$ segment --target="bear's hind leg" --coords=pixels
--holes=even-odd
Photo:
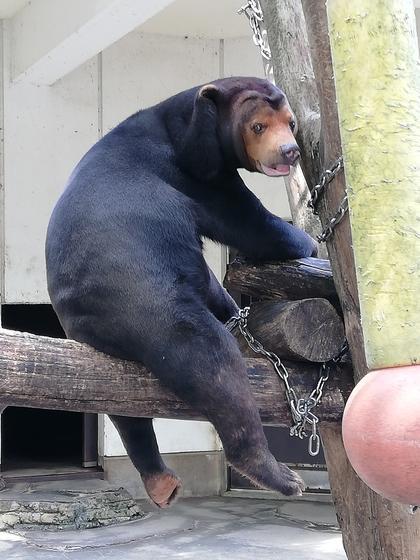
[[[245,364],[234,338],[220,322],[206,308],[199,311],[196,307],[193,314],[184,309],[180,311],[181,319],[173,324],[171,329],[166,331],[160,353],[155,353],[152,360],[148,365],[155,375],[170,389],[186,402],[202,413],[212,422],[220,436],[228,460],[233,467],[260,487],[278,491],[286,495],[301,494],[305,485],[299,476],[282,463],[278,463],[269,450],[257,407],[252,394]]]
[[[115,426],[121,437],[127,452],[134,466],[140,473],[146,492],[154,503],[161,508],[166,508],[174,501],[177,496],[181,486],[181,482],[177,476],[165,465],[160,454],[153,427],[152,419],[148,418],[127,417],[110,415],[110,418]]]

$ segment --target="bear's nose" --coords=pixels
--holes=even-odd
[[[287,145],[283,145],[280,147],[282,155],[285,161],[288,165],[295,165],[301,154],[299,148],[297,144],[285,144]]]

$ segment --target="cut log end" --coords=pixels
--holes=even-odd
[[[339,353],[345,341],[345,336],[343,322],[332,305],[326,299],[313,298],[296,301],[287,301],[275,300],[263,302],[258,302],[252,305],[248,322],[249,329],[252,335],[262,343],[266,349],[274,352],[281,357],[298,361],[323,362],[330,360]],[[256,357],[249,347],[240,332],[236,332],[239,346],[244,355],[251,357]]]

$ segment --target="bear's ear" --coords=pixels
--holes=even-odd
[[[220,91],[216,85],[212,84],[207,84],[199,89],[195,97],[192,115],[178,154],[178,161],[183,168],[196,178],[201,180],[208,181],[216,177],[222,169],[223,165],[223,156],[218,133],[218,110],[217,106],[220,96]]]
[[[215,85],[210,83],[201,87],[198,93],[198,98],[202,98],[203,97],[211,100],[215,102],[219,96],[220,92],[219,88]]]

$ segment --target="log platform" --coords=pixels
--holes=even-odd
[[[0,409],[10,406],[16,406],[73,411],[89,413],[105,413],[132,416],[181,419],[205,420],[200,415],[163,387],[153,375],[141,364],[113,358],[101,353],[86,345],[74,341],[44,337],[18,332],[2,330],[0,334]],[[253,358],[247,360],[248,373],[254,395],[264,424],[290,427],[291,419],[282,382],[274,371],[270,363],[263,359]],[[352,389],[352,373],[350,364],[341,364],[333,374],[318,411],[321,421],[338,422],[341,418],[345,402]],[[314,388],[320,365],[285,362],[298,395],[306,395]]]

